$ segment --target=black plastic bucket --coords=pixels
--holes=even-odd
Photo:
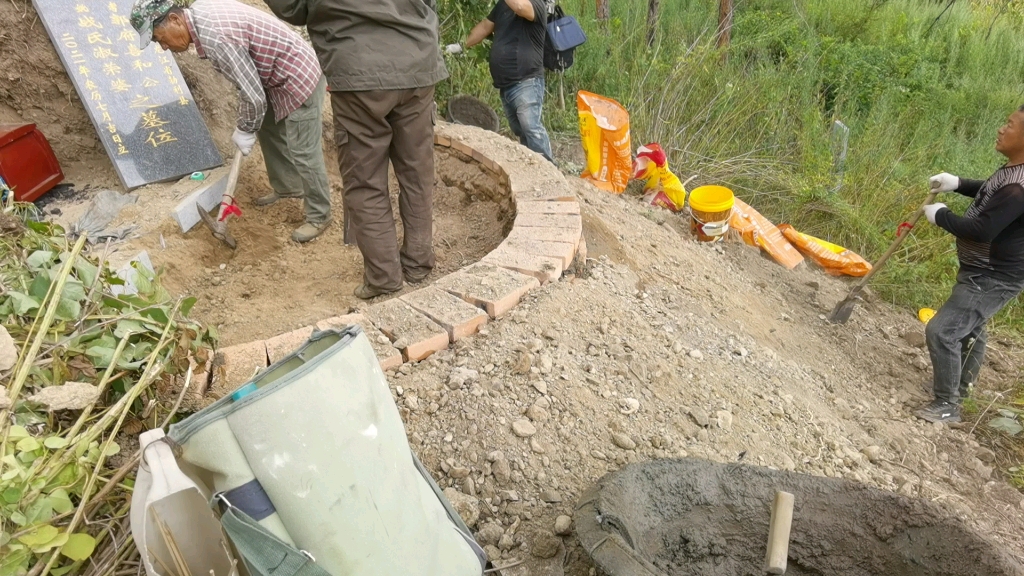
[[[499,119],[497,113],[485,103],[478,99],[467,95],[459,95],[453,97],[449,100],[447,117],[448,121],[453,123],[474,126],[496,132],[499,128]]]

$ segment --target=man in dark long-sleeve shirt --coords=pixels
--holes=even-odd
[[[931,177],[931,189],[943,192],[956,192],[975,199],[962,216],[958,216],[941,203],[925,206],[925,215],[930,221],[956,236],[960,269],[951,296],[926,326],[926,338],[933,366],[933,402],[917,412],[918,417],[933,422],[955,422],[960,420],[960,403],[976,380],[985,353],[987,321],[1024,290],[1024,106],[1011,115],[998,134],[995,148],[1009,160],[986,181],[966,180],[944,173]]]

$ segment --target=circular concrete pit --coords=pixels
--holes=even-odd
[[[599,567],[610,576],[762,575],[772,501],[777,489],[796,495],[786,575],[795,576],[929,576],[1022,575],[1024,570],[986,538],[930,501],[905,497],[848,481],[689,458],[653,461],[629,466],[606,476],[582,496],[574,520],[580,541]]]

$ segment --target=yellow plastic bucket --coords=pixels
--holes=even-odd
[[[732,214],[735,198],[731,190],[722,186],[710,185],[696,188],[690,193],[689,200],[691,219],[691,229],[700,242],[713,242],[721,239],[729,228],[729,220]]]
[[[919,310],[918,315],[919,320],[923,323],[926,324],[935,316],[936,312],[935,310],[928,308],[923,308]]]

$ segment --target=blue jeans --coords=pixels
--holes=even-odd
[[[950,297],[926,326],[926,339],[933,367],[933,393],[937,400],[956,404],[963,400],[971,385],[975,383],[983,361],[986,346],[987,334],[985,327],[988,320],[1023,290],[1024,282],[1004,282],[985,275],[961,270]]]
[[[501,99],[507,119],[514,134],[520,139],[520,143],[532,150],[541,154],[550,161],[554,162],[548,133],[542,123],[542,109],[545,92],[545,80],[541,77],[524,79],[513,86],[499,90]]]

